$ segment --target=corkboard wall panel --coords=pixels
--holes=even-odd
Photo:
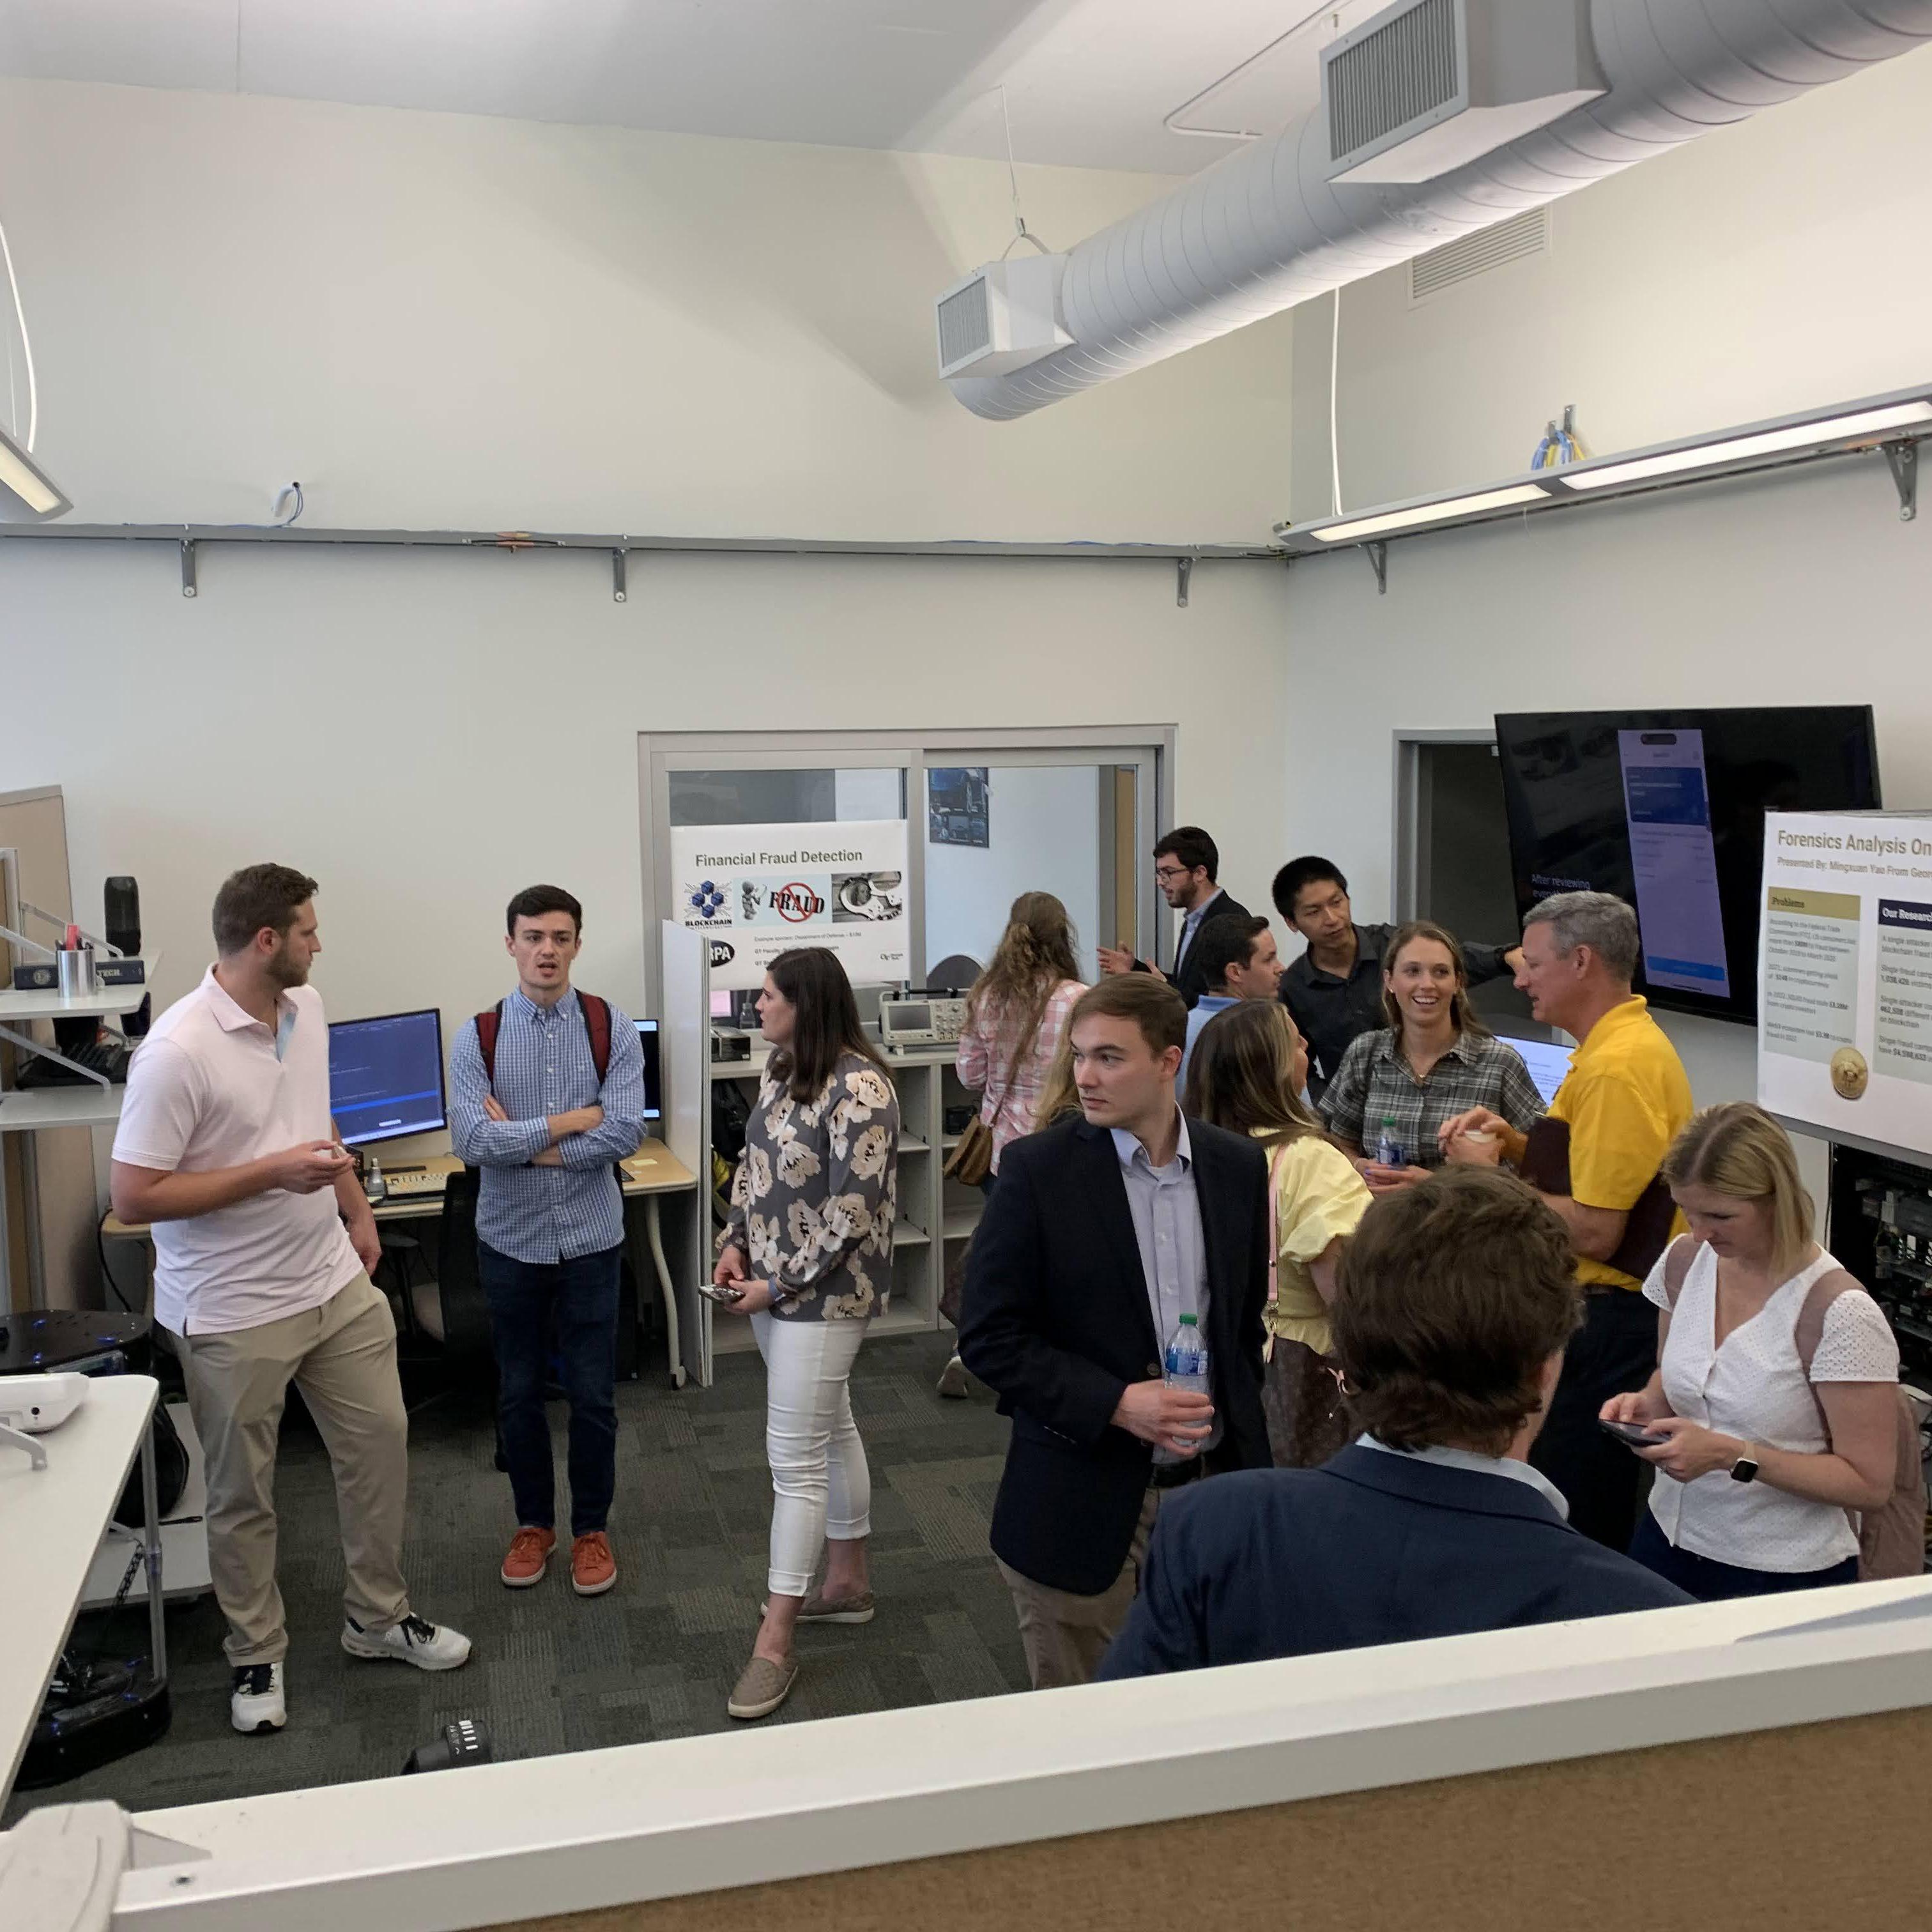
[[[1503,1925],[1634,1927],[1646,1932],[1702,1932],[1737,1925],[1757,1932],[1814,1932],[1927,1923],[1928,1880],[1916,1852],[1932,1819],[1932,1713],[1916,1710],[1424,1784],[522,1922],[520,1932],[1121,1932],[1121,1928],[1197,1926],[1232,1932],[1490,1932]]]

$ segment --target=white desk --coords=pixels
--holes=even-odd
[[[154,1478],[149,1420],[159,1387],[152,1377],[124,1375],[93,1378],[87,1400],[68,1422],[35,1438],[46,1451],[47,1467],[37,1471],[19,1449],[0,1448],[0,1573],[6,1578],[0,1610],[0,1800],[10,1786],[77,1610],[83,1585],[137,1453],[142,1456],[148,1509],[149,1560],[158,1570],[160,1550],[154,1531]],[[158,1679],[166,1674],[159,1590],[150,1590],[154,1670]]]

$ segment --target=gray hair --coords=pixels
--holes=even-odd
[[[1558,952],[1568,956],[1580,946],[1588,945],[1613,978],[1627,983],[1634,977],[1641,952],[1637,915],[1626,901],[1612,894],[1592,891],[1570,891],[1549,896],[1532,908],[1525,920],[1525,929],[1538,924],[1550,925]]]

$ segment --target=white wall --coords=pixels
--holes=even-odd
[[[0,605],[9,640],[0,789],[58,781],[65,788],[76,907],[98,910],[101,879],[122,871],[140,878],[148,934],[169,953],[157,995],[177,997],[206,963],[208,909],[218,880],[236,865],[273,857],[317,876],[323,952],[315,982],[340,1016],[436,1003],[456,1022],[498,996],[506,984],[501,910],[512,892],[537,878],[556,879],[586,906],[583,983],[629,1006],[644,998],[638,734],[652,731],[1175,723],[1179,811],[1217,829],[1232,890],[1252,901],[1276,862],[1282,806],[1278,748],[1289,734],[1280,670],[1284,573],[1266,563],[1204,563],[1195,572],[1189,609],[1175,608],[1173,570],[1162,563],[664,557],[632,572],[629,603],[614,604],[601,559],[536,554],[224,550],[205,560],[199,598],[182,598],[169,550],[52,543],[0,544]],[[1212,655],[1212,682],[1174,674],[1196,652]]]
[[[220,95],[0,79],[0,196],[40,352],[43,458],[86,520],[266,520],[278,485],[304,482],[310,525],[904,538],[1261,540],[1287,500],[1287,320],[1027,422],[988,425],[959,409],[934,374],[932,302],[964,269],[999,253],[1013,232],[1003,164]],[[1029,225],[1064,246],[1171,187],[1172,178],[1043,168],[1021,172]]]
[[[993,766],[989,774],[988,847],[977,848],[926,842],[926,955],[930,963],[962,953],[986,965],[1004,930],[1012,900],[1023,890],[1054,892],[1066,906],[1076,930],[1082,976],[1090,982],[1098,974],[1094,949],[1099,930],[1100,810],[1098,768],[1092,765],[1029,768]]]
[[[1923,244],[1932,210],[1932,46],[1928,46],[1660,156],[1554,204],[1552,253],[1496,269],[1412,308],[1406,267],[1350,286],[1342,295],[1339,413],[1344,507],[1353,508],[1514,475],[1526,469],[1546,422],[1572,401],[1598,454],[1931,380],[1932,255]],[[1295,312],[1294,514],[1304,519],[1328,512],[1328,405],[1331,304],[1324,297]]]
[[[1555,206],[1552,254],[1496,271],[1411,308],[1405,269],[1348,288],[1342,296],[1339,406],[1344,504],[1352,509],[1524,470],[1547,418],[1573,400],[1597,453],[1932,380],[1932,258],[1918,243],[1932,220],[1932,50],[1924,50],[1594,185]],[[1296,567],[1290,580],[1289,844],[1331,851],[1372,917],[1388,904],[1394,730],[1486,725],[1498,709],[1864,701],[1875,705],[1887,803],[1932,806],[1932,675],[1924,639],[1932,593],[1932,512],[1904,525],[1882,459],[1392,544],[1386,598],[1357,552]],[[1330,309],[1325,299],[1296,313],[1296,514],[1327,514]],[[1701,1103],[1754,1094],[1754,1039],[1744,1028],[1669,1016]]]

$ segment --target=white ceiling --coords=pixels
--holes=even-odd
[[[1006,86],[1016,151],[1024,162],[1183,173],[1194,172],[1234,144],[1169,131],[1163,122],[1199,94],[1185,123],[1264,131],[1285,124],[1318,97],[1317,46],[1363,19],[1380,0],[0,0],[0,74],[302,98],[815,144],[997,158],[1005,153],[997,86]]]

